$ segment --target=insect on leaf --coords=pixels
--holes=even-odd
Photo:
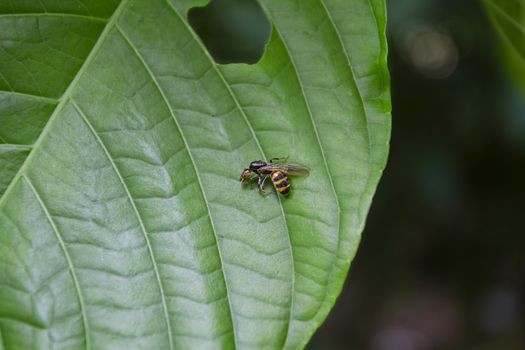
[[[7,349],[106,349],[303,348],[334,305],[358,245],[371,200],[386,162],[390,130],[389,74],[386,67],[385,8],[384,0],[298,0],[294,1],[262,0],[258,2],[273,27],[262,59],[255,64],[217,65],[186,19],[190,8],[204,1],[149,0],[13,1],[0,0],[0,342]],[[309,177],[293,177],[290,197],[261,196],[255,188],[240,190],[239,173],[253,160],[284,156],[311,169]]]

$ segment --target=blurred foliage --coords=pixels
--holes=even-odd
[[[340,349],[403,350],[451,349],[516,350],[525,348],[525,258],[524,254],[525,242],[522,214],[525,210],[525,161],[525,104],[501,58],[500,42],[479,1],[421,0],[390,0],[389,5],[389,36],[393,102],[393,132],[389,163],[372,208],[361,246],[353,265],[344,291],[329,318],[312,342],[312,349]],[[413,58],[409,39],[414,30],[422,27],[448,37],[457,51],[457,62],[447,76],[429,76]],[[443,58],[439,62],[445,66],[452,60]]]
[[[238,0],[213,0],[207,6],[192,8],[188,14],[189,22],[205,43],[209,51],[218,63],[255,63],[260,59],[264,51],[265,45],[270,36],[270,24],[256,1]]]

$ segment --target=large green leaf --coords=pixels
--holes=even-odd
[[[326,316],[340,291],[356,249],[372,197],[386,162],[390,128],[389,78],[386,66],[385,9],[384,0],[260,0],[261,5],[272,24],[272,35],[260,63],[217,66],[187,22],[187,10],[203,1],[149,0],[30,0],[20,1],[0,0],[0,123],[0,344],[9,349],[52,348],[141,348],[145,349],[260,348],[302,348]],[[282,156],[312,168],[309,178],[293,178],[291,197],[261,196],[255,188],[239,189],[239,173],[250,161]]]

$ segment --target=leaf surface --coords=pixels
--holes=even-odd
[[[485,6],[494,24],[500,33],[507,42],[518,54],[525,62],[525,5],[522,1],[516,0],[484,0]]]
[[[525,4],[517,0],[504,0],[500,1],[488,0],[484,0],[485,7],[495,27],[503,38],[502,56],[505,67],[521,89],[523,91],[525,91]]]
[[[217,65],[187,21],[187,10],[203,1],[137,0],[41,1],[0,1],[0,265],[0,338],[5,348],[108,348],[185,349],[208,348],[302,348],[327,315],[339,293],[356,250],[374,191],[386,162],[390,129],[389,77],[386,66],[385,7],[384,0],[259,1],[272,24],[272,33],[263,58],[256,64]],[[285,156],[312,169],[308,178],[292,178],[291,197],[260,196],[254,188],[239,189],[239,173],[252,160]]]

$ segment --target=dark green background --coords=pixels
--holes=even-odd
[[[389,22],[390,68],[392,79],[393,129],[389,163],[375,197],[361,245],[342,293],[327,320],[311,341],[310,349],[430,350],[434,349],[511,350],[525,349],[525,97],[517,88],[505,68],[500,40],[478,0],[389,0]],[[189,19],[205,41],[218,62],[255,62],[262,53],[270,29],[267,21],[254,2],[245,0],[214,0],[208,8],[191,10]]]

